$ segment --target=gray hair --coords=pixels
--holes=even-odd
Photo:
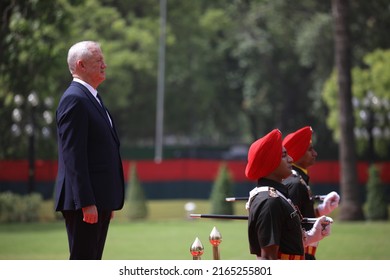
[[[82,41],[77,43],[72,46],[71,47],[68,52],[67,61],[70,73],[73,74],[76,68],[76,62],[80,59],[85,59],[91,56],[92,52],[91,51],[93,47],[97,47],[100,48],[100,44],[94,41]]]

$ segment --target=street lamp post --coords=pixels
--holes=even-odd
[[[375,126],[375,115],[373,106],[377,105],[376,104],[376,99],[374,99],[372,95],[369,93],[367,97],[365,98],[363,102],[365,103],[365,111],[361,111],[361,113],[365,115],[364,116],[366,124],[366,128],[368,135],[368,153],[370,162],[375,162],[376,158],[376,156],[374,144],[374,139],[373,130]]]
[[[156,127],[155,146],[155,162],[160,163],[163,158],[163,141],[164,107],[164,88],[165,80],[164,82],[165,72],[165,54],[166,20],[166,0],[160,0],[160,28],[159,51],[158,73],[157,90]]]
[[[24,131],[28,138],[28,162],[29,166],[28,177],[28,193],[31,193],[35,191],[35,142],[37,134],[37,125],[36,116],[38,107],[40,103],[36,92],[32,91],[27,97],[27,102],[24,102],[24,98],[20,95],[15,95],[14,100],[15,107],[12,112],[12,118],[14,122],[11,127],[12,134],[17,137],[21,135]],[[52,113],[48,110],[45,109],[43,113],[43,118],[46,125],[50,125],[53,120]],[[53,101],[51,97],[44,99],[44,107],[49,108],[53,106]],[[42,135],[46,138],[50,136],[50,131],[47,126],[43,126],[42,131]],[[23,114],[26,114],[26,118],[24,118]]]

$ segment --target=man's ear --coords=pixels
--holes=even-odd
[[[77,68],[80,69],[85,69],[85,66],[83,61],[82,60],[78,60],[76,63]]]

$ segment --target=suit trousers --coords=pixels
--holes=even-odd
[[[67,232],[70,255],[69,260],[100,260],[102,257],[110,221],[111,217],[111,211],[98,211],[98,222],[94,224],[90,224],[83,221],[83,214],[81,208],[80,210],[70,211],[62,211],[65,222]]]

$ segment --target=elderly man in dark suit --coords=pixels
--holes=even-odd
[[[105,79],[106,66],[99,43],[91,41],[85,41],[74,44],[69,50],[67,60],[70,72],[74,79],[61,98],[56,112],[58,147],[58,172],[55,193],[55,209],[63,214],[67,231],[70,255],[69,259],[101,259],[103,252],[110,221],[113,216],[113,211],[121,209],[124,203],[124,180],[122,163],[119,149],[120,145],[113,118],[106,109],[96,89]]]

